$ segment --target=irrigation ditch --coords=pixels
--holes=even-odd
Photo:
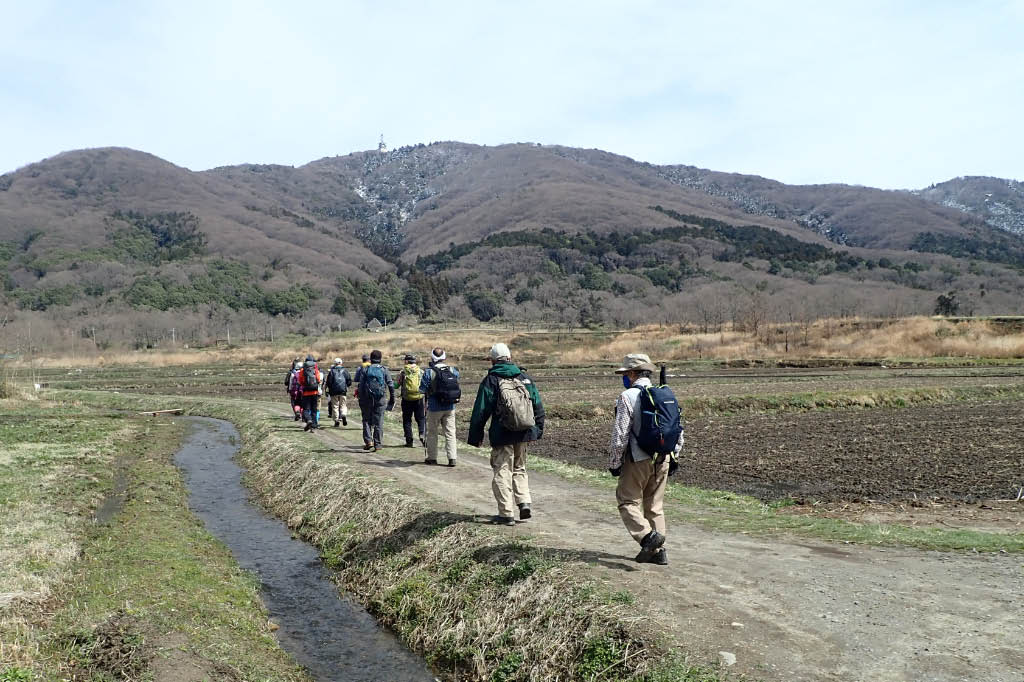
[[[393,634],[381,628],[373,617],[352,600],[339,595],[313,546],[297,540],[283,522],[270,516],[249,501],[249,493],[242,484],[242,470],[233,460],[242,440],[234,426],[226,421],[200,417],[187,417],[190,428],[174,461],[184,473],[191,509],[203,521],[208,531],[228,546],[239,565],[260,578],[261,595],[273,621],[278,625],[277,639],[317,682],[431,682],[435,677],[425,663],[407,650]]]

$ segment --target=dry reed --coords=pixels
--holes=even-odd
[[[611,362],[639,349],[660,361],[772,359],[838,358],[863,359],[962,357],[1006,359],[1024,358],[1024,330],[1007,330],[985,320],[948,321],[934,318],[918,317],[890,320],[830,319],[804,323],[764,324],[755,332],[728,328],[702,333],[679,325],[643,326],[628,330],[594,334],[578,331],[514,331],[503,328],[459,330],[415,328],[339,334],[288,347],[259,344],[222,349],[164,351],[156,350],[91,356],[45,355],[24,364],[39,368],[115,366],[185,366],[197,364],[269,364],[286,367],[295,357],[342,358],[349,367],[358,363],[360,356],[374,348],[383,351],[385,362],[396,363],[409,351],[425,359],[432,347],[443,346],[454,361],[482,358],[494,341],[508,342],[515,355],[548,365],[583,365]]]

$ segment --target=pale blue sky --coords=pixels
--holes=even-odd
[[[244,162],[300,165],[318,158],[375,147],[381,132],[390,146],[450,139],[489,145],[520,141],[597,148],[657,164],[682,163],[724,171],[758,174],[791,183],[842,182],[892,188],[916,188],[964,174],[1024,178],[1024,0],[792,2],[669,1],[501,2],[294,2],[193,0],[51,1],[0,0],[0,174],[65,150],[111,145],[137,148],[194,170]]]

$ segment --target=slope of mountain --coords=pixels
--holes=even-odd
[[[37,312],[50,319],[80,318],[150,320],[154,326],[168,326],[159,313],[183,315],[191,321],[244,318],[253,326],[284,314],[286,326],[314,330],[405,314],[488,317],[503,315],[554,321],[625,324],[646,319],[690,319],[713,303],[718,318],[737,317],[740,306],[759,307],[775,316],[835,314],[931,312],[937,293],[959,290],[966,309],[1006,313],[1021,299],[1024,238],[1001,229],[1020,223],[1020,185],[1006,181],[966,178],[913,193],[841,185],[791,186],[758,177],[713,172],[686,166],[656,166],[602,151],[519,143],[491,147],[445,142],[320,159],[300,167],[244,164],[194,173],[142,152],[113,148],[67,152],[0,177],[0,268],[7,319]]]
[[[913,193],[927,200],[979,217],[991,226],[1018,235],[1024,235],[1024,183],[1016,181],[990,177],[961,177],[931,186]]]

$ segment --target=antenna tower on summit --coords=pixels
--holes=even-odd
[[[383,153],[387,152],[387,146],[385,142],[382,133],[380,139],[378,146],[378,152]]]

